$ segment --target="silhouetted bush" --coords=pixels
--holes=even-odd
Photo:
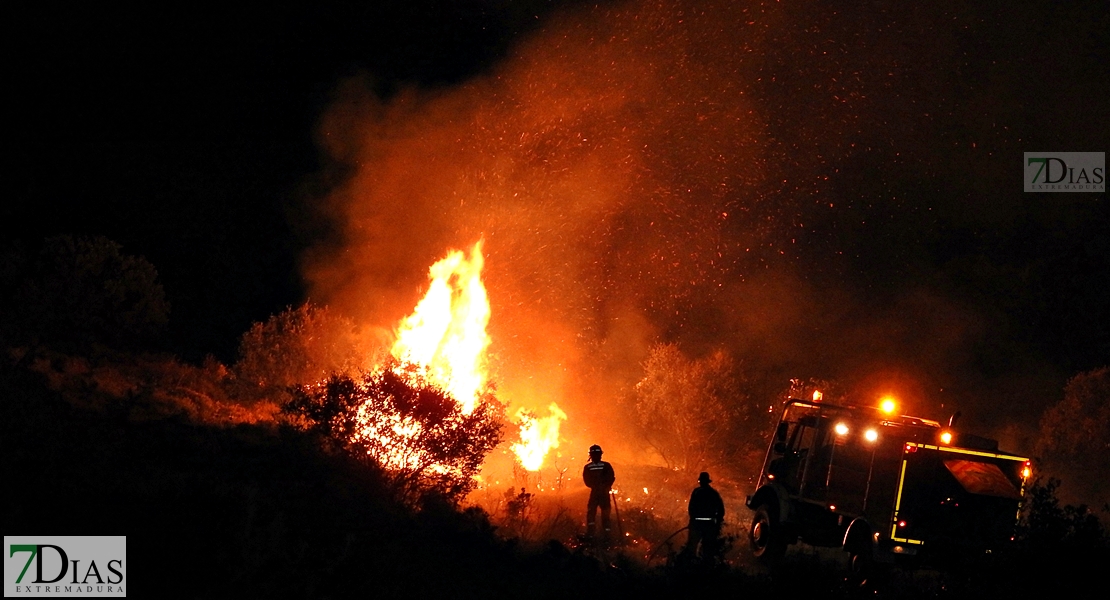
[[[1046,481],[1037,481],[1028,489],[1019,532],[1022,538],[1031,550],[1056,552],[1063,549],[1074,550],[1082,552],[1110,548],[1110,541],[1104,528],[1097,515],[1085,505],[1061,504],[1057,492],[1061,484],[1060,480],[1050,478]]]
[[[444,391],[426,381],[410,368],[403,377],[396,372],[396,365],[388,365],[385,369],[352,378],[344,375],[333,376],[325,382],[296,388],[285,412],[303,419],[306,427],[324,436],[334,445],[358,457],[369,458],[386,470],[387,477],[402,499],[411,503],[428,494],[437,494],[455,504],[475,487],[474,479],[486,455],[501,441],[504,423],[504,408],[490,392],[483,395],[469,414],[464,413],[459,403]]]
[[[143,258],[125,254],[120,245],[106,238],[63,235],[45,239],[37,253],[18,248],[5,253],[0,263],[0,329],[8,346],[47,346],[63,352],[88,352],[101,348],[132,349],[149,344],[168,322],[169,306],[153,265]]]
[[[323,381],[335,373],[354,374],[370,366],[375,358],[367,335],[350,319],[332,312],[327,308],[306,303],[296,308],[290,308],[262,323],[256,323],[240,338],[239,359],[232,369],[242,384],[240,394],[244,399],[267,398],[283,404],[289,400],[288,391],[290,387]]]

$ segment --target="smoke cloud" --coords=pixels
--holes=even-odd
[[[880,3],[849,9],[740,2],[650,2],[588,8],[556,19],[516,47],[493,72],[452,89],[408,91],[382,100],[365,77],[346,81],[320,125],[320,142],[345,175],[320,207],[337,223],[340,236],[314,248],[304,261],[312,298],[387,332],[423,294],[428,266],[454,249],[485,239],[493,353],[501,396],[516,405],[541,409],[556,400],[570,416],[564,431],[576,456],[590,443],[621,444],[613,402],[622,387],[635,381],[650,344],[673,340],[694,356],[725,346],[772,392],[786,388],[789,376],[835,378],[860,394],[899,393],[915,411],[936,417],[996,384],[975,370],[993,316],[949,294],[930,247],[938,226],[971,218],[936,173],[965,173],[983,159],[948,133],[955,118],[937,118],[955,103],[949,73],[962,51],[958,16],[922,7],[895,17]],[[1012,142],[992,126],[963,123],[1001,148]],[[977,218],[1005,218],[1006,205],[984,197]],[[1026,386],[1015,402],[1028,407],[1034,394]]]

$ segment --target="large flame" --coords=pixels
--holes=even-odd
[[[490,316],[488,297],[480,276],[484,261],[479,240],[473,247],[468,258],[460,251],[453,251],[429,269],[430,288],[412,314],[402,321],[396,332],[397,339],[392,348],[392,355],[401,362],[420,366],[430,381],[442,387],[461,404],[464,414],[471,414],[478,398],[487,386],[488,378],[485,352],[490,342],[486,329]]]
[[[391,351],[403,369],[405,365],[415,366],[432,383],[446,390],[460,404],[464,414],[470,414],[489,385],[487,350],[491,342],[486,330],[491,313],[487,292],[481,278],[484,262],[481,240],[472,247],[468,257],[463,251],[453,250],[444,258],[432,265],[429,271],[430,285],[428,291],[409,316],[403,319],[396,329],[396,340]],[[517,412],[521,442],[513,445],[512,449],[525,469],[533,471],[539,470],[548,452],[559,445],[559,424],[568,417],[553,401],[549,407],[550,416],[538,419],[534,413],[522,409]],[[402,423],[394,423],[395,428],[409,426]]]
[[[525,469],[531,471],[538,471],[549,451],[559,446],[559,430],[561,422],[566,420],[567,416],[553,401],[548,408],[550,416],[543,418],[539,418],[533,413],[520,408],[517,413],[517,418],[520,423],[520,434],[521,442],[512,445],[512,449]]]

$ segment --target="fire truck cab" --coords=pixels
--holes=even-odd
[[[1000,451],[993,440],[954,431],[933,420],[890,413],[875,407],[838,406],[816,401],[789,399],[773,434],[755,491],[746,502],[754,513],[749,532],[750,548],[763,564],[774,565],[782,558],[788,545],[801,541],[814,546],[839,547],[848,552],[852,571],[864,572],[876,563],[938,561],[984,553],[1011,541],[1030,471],[1029,459]]]

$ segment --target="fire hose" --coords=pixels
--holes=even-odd
[[[624,536],[621,518],[619,508],[619,500],[614,493],[610,489],[610,494],[612,497],[612,502],[615,512],[617,522],[617,526],[619,539],[623,540]]]
[[[656,551],[665,544],[666,544],[673,538],[680,533],[689,529],[689,526],[684,526],[678,530],[673,533],[664,540],[655,546],[650,553],[646,556],[645,560],[650,563],[651,560],[654,556]]]

